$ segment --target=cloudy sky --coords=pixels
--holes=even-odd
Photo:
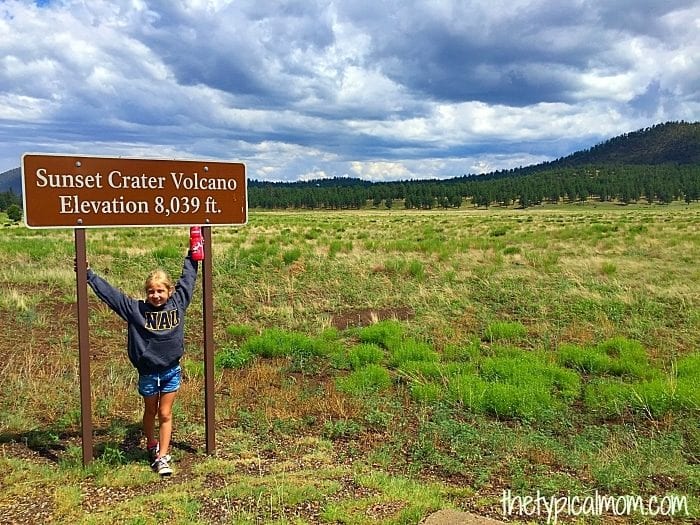
[[[445,178],[527,165],[564,156],[623,133],[670,120],[700,121],[700,0],[57,0],[26,1],[0,0],[0,172],[19,166],[22,153],[35,152],[154,158],[210,159],[246,163],[249,179],[286,181],[351,175],[373,181],[422,178]]]

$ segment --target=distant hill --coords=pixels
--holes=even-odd
[[[582,150],[556,160],[520,168],[515,168],[478,175],[478,180],[487,180],[495,178],[514,177],[555,169],[595,165],[660,165],[664,164],[687,165],[700,165],[700,122],[689,123],[685,122],[668,122],[624,134],[607,140],[586,150]],[[337,188],[345,188],[353,186],[370,186],[371,182],[358,179],[337,177],[330,179],[323,179],[306,181],[274,183],[254,180],[250,181],[250,187]],[[457,176],[452,179],[444,179],[448,182],[463,177]]]
[[[683,122],[667,122],[612,138],[589,149],[580,151],[553,162],[544,164],[554,165],[575,166],[597,164],[653,165],[670,164],[686,165],[691,164],[700,164],[700,122],[691,123]]]
[[[0,192],[6,192],[11,190],[14,194],[21,195],[22,190],[21,169],[19,167],[0,173]]]
[[[478,176],[482,180],[518,177],[557,169],[582,167],[595,165],[600,166],[655,166],[671,164],[679,166],[700,165],[700,122],[689,123],[681,121],[663,123],[614,137],[592,147],[555,160],[524,167],[496,171]]]

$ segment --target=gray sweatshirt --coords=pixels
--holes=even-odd
[[[129,359],[141,374],[152,374],[164,371],[177,365],[184,352],[184,330],[185,312],[191,301],[199,265],[188,256],[184,260],[182,273],[175,287],[175,291],[163,306],[157,308],[145,301],[131,298],[89,269],[87,273],[88,283],[98,297],[123,319],[127,322],[127,350]]]

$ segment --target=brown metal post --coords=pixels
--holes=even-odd
[[[215,450],[215,410],[214,401],[215,397],[214,372],[214,346],[213,313],[212,266],[212,251],[211,226],[203,226],[202,231],[204,243],[205,258],[203,262],[203,317],[204,339],[204,351],[205,403],[206,454],[212,454]]]
[[[81,402],[82,451],[84,467],[93,460],[93,444],[91,412],[90,367],[90,352],[88,314],[87,279],[86,238],[85,228],[75,228],[76,273],[77,283],[77,307],[79,350],[79,367]]]

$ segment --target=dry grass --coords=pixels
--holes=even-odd
[[[186,375],[176,406],[175,483],[153,484],[138,445],[141,401],[136,394],[136,376],[124,353],[124,324],[90,295],[92,393],[98,457],[92,469],[80,469],[79,400],[71,234],[64,231],[31,232],[13,227],[0,242],[0,336],[9,343],[0,350],[0,466],[15,486],[0,480],[0,508],[20,520],[23,492],[52,494],[40,521],[102,523],[171,521],[185,523],[234,522],[371,523],[376,516],[387,522],[416,523],[436,506],[460,506],[495,516],[500,487],[590,490],[600,487],[648,491],[685,490],[698,484],[692,457],[697,458],[696,414],[678,414],[652,423],[642,420],[598,421],[576,410],[549,428],[412,402],[406,377],[392,376],[394,383],[384,394],[358,397],[337,390],[336,379],[348,373],[329,356],[301,361],[295,355],[253,360],[242,368],[216,371],[217,455],[204,456],[203,378],[201,371],[201,288],[188,312]],[[231,324],[247,326],[254,335],[272,327],[315,337],[334,326],[335,319],[355,313],[366,322],[379,321],[381,312],[411,312],[401,319],[407,337],[428,343],[440,356],[476,344],[489,351],[492,343],[481,340],[487,327],[500,322],[521,324],[528,335],[516,344],[524,351],[554,351],[563,344],[594,345],[617,335],[640,341],[655,366],[668,371],[676,358],[700,349],[700,209],[696,205],[502,210],[252,213],[246,228],[213,228],[215,331],[216,348],[239,348],[243,342],[226,331]],[[89,230],[87,254],[93,267],[121,289],[138,296],[148,269],[161,264],[177,278],[182,260],[159,248],[186,245],[186,230],[177,228]],[[336,340],[346,349],[359,342],[355,333],[341,331]],[[672,469],[658,463],[660,449],[673,455]],[[147,510],[163,509],[153,520]]]

